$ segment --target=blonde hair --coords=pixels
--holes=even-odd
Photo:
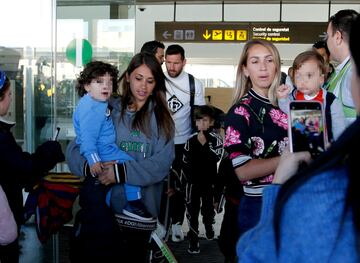
[[[260,45],[268,49],[272,55],[275,65],[276,70],[276,74],[269,88],[268,98],[273,105],[278,106],[276,94],[276,90],[280,84],[281,74],[280,65],[281,67],[280,57],[279,53],[276,47],[270,42],[263,40],[257,39],[253,40],[247,42],[244,47],[239,61],[236,78],[235,88],[235,92],[233,102],[234,104],[238,102],[252,87],[251,81],[249,77],[245,76],[243,69],[247,65],[247,61],[249,53],[249,51],[252,47],[256,45]]]

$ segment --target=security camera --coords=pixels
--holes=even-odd
[[[144,12],[146,8],[146,7],[139,5],[138,7],[139,11]]]

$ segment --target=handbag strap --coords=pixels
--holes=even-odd
[[[193,130],[195,128],[194,113],[194,106],[195,88],[195,82],[194,77],[193,75],[188,73],[189,78],[190,96],[190,105],[191,111],[190,115],[191,119],[191,124]]]

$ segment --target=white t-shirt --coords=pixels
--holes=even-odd
[[[170,77],[166,71],[165,74],[169,81],[166,81],[166,86],[167,90],[166,97],[171,114],[175,123],[175,138],[174,140],[175,144],[185,144],[191,134],[191,125],[190,94],[189,76],[187,72],[182,71],[178,77],[174,78]],[[205,105],[204,90],[202,84],[198,79],[194,78],[195,86],[194,105]]]

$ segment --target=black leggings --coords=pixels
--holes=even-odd
[[[19,261],[19,256],[20,250],[18,240],[17,238],[15,241],[5,246],[1,246],[0,244],[0,262],[3,263],[18,263]]]
[[[95,179],[88,177],[85,181],[80,193],[80,202],[81,210],[77,213],[71,241],[70,252],[70,258],[71,262],[82,262],[86,261],[93,262],[120,262],[124,260],[129,260],[132,262],[147,262],[150,232],[144,231],[138,231],[126,229],[120,229],[116,221],[112,210],[106,205],[105,200],[109,187],[97,183]]]

